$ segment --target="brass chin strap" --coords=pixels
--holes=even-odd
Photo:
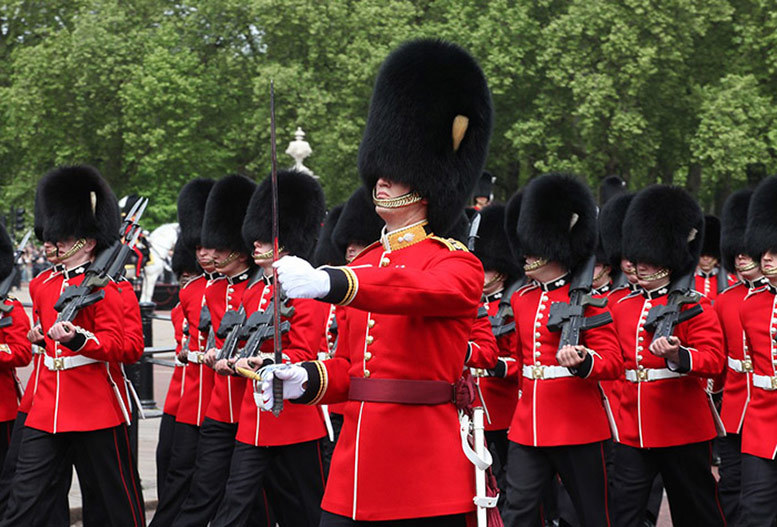
[[[768,276],[777,276],[777,268],[765,269],[762,268],[762,271],[763,275]]]
[[[748,264],[743,266],[735,266],[737,271],[740,272],[746,272],[754,269],[759,266],[756,262],[751,260],[752,261]]]
[[[55,259],[58,258],[58,250],[56,247],[51,250],[45,253],[45,257],[49,260]]]
[[[398,197],[385,199],[380,199],[376,197],[376,189],[373,187],[372,197],[373,203],[377,206],[384,208],[399,208],[416,203],[422,200],[422,196],[415,191],[410,192]]]
[[[528,263],[524,265],[524,271],[527,272],[533,271],[542,267],[548,264],[548,260],[544,258],[539,258],[529,265]]]
[[[225,259],[219,262],[214,260],[214,264],[217,269],[221,269],[230,263],[236,260],[239,256],[239,252],[232,251]]]
[[[592,283],[596,283],[598,281],[611,271],[610,270],[607,266],[603,266],[601,271],[596,275],[593,278]]]
[[[633,276],[637,274],[636,270],[635,268],[631,268],[631,270],[624,270],[621,266],[621,271],[628,276]]]
[[[257,254],[259,255],[255,254],[253,256],[254,261],[262,260],[266,260],[272,258],[273,256],[273,249],[271,249],[263,253]],[[279,254],[285,250],[285,248],[281,247],[280,247],[278,251]]]
[[[497,272],[493,277],[493,278],[484,284],[484,289],[488,288],[492,285],[496,283],[505,279],[505,276],[501,273]]]
[[[85,238],[79,238],[70,249],[63,254],[59,256],[59,260],[64,260],[69,258],[74,255],[78,252],[85,246],[86,242]],[[57,251],[58,253],[58,248]]]
[[[667,268],[660,268],[658,271],[651,275],[644,276],[638,275],[638,279],[645,281],[650,282],[662,279],[670,275],[671,271]]]

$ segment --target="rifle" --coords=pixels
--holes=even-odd
[[[569,303],[555,302],[550,306],[547,328],[553,332],[561,332],[558,350],[567,345],[575,346],[579,344],[580,332],[602,326],[612,322],[611,314],[607,312],[589,317],[584,316],[585,306],[605,307],[607,303],[607,298],[593,298],[591,294],[593,277],[593,272],[595,265],[595,256],[591,255],[583,264],[578,267],[571,278],[570,284]]]
[[[123,249],[126,241],[125,234],[130,231],[134,232],[131,227],[136,227],[138,221],[148,202],[147,199],[137,201],[125,218],[121,226],[120,234],[121,238],[110,247],[101,252],[85,271],[85,276],[81,284],[68,286],[61,294],[54,307],[59,313],[57,322],[67,321],[72,322],[80,309],[91,305],[103,299],[105,295],[103,288],[115,277],[110,272],[116,272],[117,259],[122,255],[126,259],[128,252]],[[120,268],[124,265],[122,261]]]
[[[200,317],[198,324],[198,330],[200,334],[208,334],[206,341],[205,351],[215,347],[215,333],[212,329],[211,316],[207,305],[203,305],[201,310]]]
[[[19,273],[17,265],[20,263],[20,259],[24,251],[24,248],[32,234],[32,230],[28,230],[20,243],[14,253],[12,270],[7,277],[0,282],[0,315],[10,313],[14,306],[5,304],[5,300],[8,298],[8,294]],[[12,317],[4,317],[0,319],[0,328],[8,327],[12,325]]]
[[[510,301],[513,295],[523,284],[523,280],[517,280],[506,288],[499,302],[497,313],[489,318],[495,338],[499,338],[515,331],[515,320],[508,323],[505,322],[507,318],[514,318],[514,314],[511,305]]]
[[[244,325],[241,337],[247,341],[239,357],[244,358],[254,357],[259,355],[262,344],[268,340],[275,338],[274,315],[274,301],[272,301],[264,312],[254,312]],[[287,299],[283,298],[279,313],[286,318],[290,318],[294,313],[294,307],[285,305]],[[280,333],[283,334],[290,332],[290,322],[286,320],[280,324]]]
[[[666,305],[653,306],[648,313],[644,327],[649,331],[653,332],[653,342],[662,337],[669,338],[677,325],[688,320],[704,311],[698,303],[702,295],[694,290],[694,273],[690,272],[673,281],[670,286]],[[696,304],[692,307],[683,311],[681,309],[683,304]]]
[[[728,273],[724,266],[721,263],[717,277],[717,293],[719,294],[723,292],[728,286]]]
[[[228,359],[232,358],[238,345],[240,338],[242,326],[246,321],[246,313],[242,304],[237,311],[231,309],[225,313],[215,335],[224,340],[216,360]]]

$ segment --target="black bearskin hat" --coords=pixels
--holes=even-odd
[[[15,263],[14,260],[14,253],[15,251],[14,246],[4,226],[0,225],[0,281],[9,276],[13,269]]]
[[[720,260],[721,254],[720,242],[721,230],[721,222],[715,215],[705,215],[705,221],[704,238],[701,251],[701,256],[711,256]]]
[[[196,250],[193,246],[189,246],[183,243],[176,243],[171,260],[171,267],[173,272],[179,279],[184,273],[197,274],[201,273],[202,271],[196,259]]]
[[[207,198],[202,224],[201,245],[208,248],[233,251],[245,254],[252,254],[252,246],[245,243],[241,234],[241,230],[251,197],[256,187],[255,183],[246,177],[239,175],[230,175],[222,178],[214,184]]]
[[[486,159],[492,124],[491,98],[484,74],[474,58],[457,45],[433,39],[409,41],[392,52],[382,64],[375,83],[364,133],[358,152],[358,168],[365,186],[371,193],[379,177],[405,184],[428,200],[428,219],[433,232],[444,233],[457,221],[460,211],[470,197],[475,184],[481,174]]]
[[[587,185],[575,176],[570,174],[551,173],[540,176],[530,181],[524,189],[517,229],[518,241],[524,256],[534,256],[557,262],[570,271],[593,253],[597,234],[596,224],[597,212],[593,197]]]
[[[517,227],[520,214],[523,191],[518,189],[508,201],[505,208],[505,226],[504,226],[508,244],[513,260],[519,263],[523,262],[523,254],[520,248],[520,244],[518,238]]]
[[[675,278],[679,277],[693,271],[697,266],[704,237],[704,216],[697,202],[688,192],[679,187],[663,185],[652,185],[637,193],[630,204],[624,220],[622,234],[624,256],[636,265],[641,262],[665,267],[671,270]]]
[[[178,220],[180,232],[179,241],[191,248],[195,248],[202,245],[202,227],[206,204],[210,192],[214,185],[215,181],[208,178],[197,178],[185,184],[180,191],[177,202]]]
[[[623,179],[615,175],[611,175],[603,179],[599,187],[599,203],[600,207],[604,206],[609,200],[618,195],[627,192],[627,184]]]
[[[598,220],[599,235],[606,259],[605,262],[609,264],[614,270],[619,270],[622,257],[623,248],[622,235],[623,222],[630,204],[635,194],[628,193],[618,195],[609,200],[601,209],[599,213]]]
[[[473,193],[473,197],[486,197],[492,200],[493,198],[493,185],[496,179],[490,172],[484,170],[477,182]]]
[[[753,192],[751,189],[742,189],[731,194],[724,203],[721,214],[721,245],[722,263],[725,268],[731,272],[735,270],[735,259],[738,254],[747,254],[745,242],[745,235],[747,224],[748,209]]]
[[[95,168],[85,165],[76,165],[56,168],[44,176],[38,186],[40,197],[40,210],[45,212],[43,239],[55,242],[71,238],[91,238],[97,241],[96,252],[102,251],[119,238],[119,231],[121,223],[119,207],[113,191]]]
[[[364,187],[359,187],[349,198],[345,204],[343,211],[332,233],[332,239],[337,249],[341,254],[345,254],[348,244],[354,242],[366,246],[379,239],[385,223],[375,211],[375,206],[372,201],[371,192]]]
[[[753,192],[748,211],[747,228],[745,238],[747,253],[758,263],[765,252],[777,252],[777,217],[775,213],[775,205],[777,201],[777,176],[771,176],[761,181]]]
[[[494,270],[506,275],[508,283],[521,275],[521,271],[512,257],[508,248],[508,241],[505,229],[505,205],[492,203],[480,210],[480,222],[473,252],[481,261],[485,270]]]
[[[40,192],[40,183],[44,180],[41,180],[38,185],[38,189],[35,194],[34,205],[33,231],[36,238],[37,239],[42,242],[44,241],[44,233],[46,221],[46,216],[42,202],[42,192]]]
[[[309,175],[292,169],[278,171],[279,246],[291,254],[306,259],[311,258],[325,213],[325,198],[319,182]],[[272,242],[272,182],[269,176],[258,185],[251,198],[242,228],[243,242],[251,248],[254,241]]]
[[[332,238],[332,234],[339,220],[345,204],[340,204],[331,209],[324,219],[323,224],[315,248],[312,262],[315,266],[330,265],[338,266],[347,264],[345,259],[344,252],[337,249]]]
[[[453,239],[461,243],[466,246],[468,245],[469,235],[472,220],[478,212],[476,209],[470,208],[466,208],[460,211],[453,224],[444,232],[439,234],[440,237],[448,239]]]

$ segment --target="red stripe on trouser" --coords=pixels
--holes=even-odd
[[[604,443],[600,441],[600,450],[602,462],[604,481],[605,512],[608,526],[611,525],[610,516],[609,506],[608,489],[608,476],[606,467],[606,463],[604,451]]]
[[[719,514],[723,521],[723,526],[727,525],[727,521],[725,515],[722,510],[722,506],[720,502],[718,487],[718,481],[713,477],[715,492],[715,499]],[[709,455],[708,459],[711,467],[712,464],[712,459],[713,455],[712,446],[711,440],[708,444]]]
[[[318,440],[317,442],[316,440],[316,445],[318,456],[320,473],[322,481],[322,484],[326,485],[326,480],[323,469],[323,464],[321,455],[320,440]]]
[[[134,466],[132,462],[133,458],[130,448],[130,443],[128,435],[128,430],[126,426],[122,429],[124,430],[125,440],[127,448],[127,458],[129,462],[129,466],[130,474],[134,492],[135,494],[136,504],[138,508],[138,512],[142,518],[144,508],[141,502],[141,497],[139,496],[136,484],[136,479],[133,469]]]
[[[136,527],[139,525],[138,520],[135,513],[135,509],[132,505],[132,501],[126,482],[124,478],[124,474],[121,465],[121,458],[117,438],[116,430],[114,429],[113,431],[115,448],[117,457],[117,465],[119,469],[120,477],[126,493],[132,514],[133,518],[133,522]]]

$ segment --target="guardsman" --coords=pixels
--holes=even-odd
[[[86,166],[58,168],[45,176],[38,188],[47,218],[44,229],[44,239],[55,241],[63,269],[37,288],[41,329],[45,337],[46,354],[34,403],[27,418],[8,507],[0,525],[20,525],[30,523],[36,515],[35,508],[51,484],[50,480],[67,473],[62,465],[72,459],[85,486],[99,489],[100,507],[107,513],[111,525],[145,525],[143,501],[131,457],[121,395],[110,375],[110,363],[120,361],[126,354],[122,300],[116,284],[110,283],[103,288],[105,298],[80,310],[72,322],[58,322],[54,305],[66,287],[81,283],[85,271],[97,253],[111,245],[119,235],[119,212],[115,196],[96,170]]]
[[[213,517],[222,498],[228,476],[240,412],[240,407],[246,383],[245,378],[234,376],[224,360],[216,360],[224,340],[217,336],[214,346],[207,350],[203,361],[216,372],[212,393],[200,432],[195,469],[188,494],[171,525],[197,525],[206,526]],[[240,310],[244,293],[254,271],[250,248],[243,241],[241,230],[249,201],[256,186],[254,182],[241,175],[229,175],[217,181],[208,195],[202,226],[202,244],[208,251],[220,276],[205,291],[206,304],[209,310],[213,328],[218,329],[226,312]],[[255,514],[254,519],[258,521],[262,518]]]
[[[637,194],[629,206],[623,225],[623,256],[635,264],[642,291],[625,297],[611,307],[626,369],[621,391],[618,425],[620,442],[616,446],[615,471],[615,488],[616,524],[626,527],[642,525],[651,488],[656,475],[660,472],[668,496],[673,523],[677,525],[724,525],[716,484],[710,468],[711,441],[717,434],[716,425],[717,415],[705,388],[707,378],[719,374],[723,369],[722,336],[717,318],[708,300],[702,295],[697,303],[692,288],[694,270],[698,261],[704,230],[704,218],[699,206],[688,193],[677,187],[654,185]],[[671,335],[653,339],[655,328],[645,325],[667,302],[671,288],[673,299],[682,292],[687,295],[688,303],[681,304],[681,310],[699,310],[700,314],[673,326]]]
[[[596,235],[596,207],[590,191],[577,177],[564,174],[547,174],[530,181],[523,192],[517,226],[518,242],[525,261],[524,272],[532,281],[512,296],[512,308],[516,318],[516,351],[522,372],[521,393],[508,434],[510,442],[508,454],[506,521],[507,525],[534,525],[540,522],[540,496],[556,473],[560,476],[582,523],[589,526],[610,525],[606,474],[604,457],[605,443],[612,435],[598,384],[599,380],[615,378],[623,368],[613,324],[607,324],[582,332],[580,344],[560,346],[560,333],[548,329],[548,315],[552,304],[570,302],[570,278],[592,254]],[[586,317],[606,313],[605,309],[587,305],[583,310]]]
[[[7,297],[2,299],[3,311],[0,321],[0,366],[0,464],[4,462],[11,440],[11,435],[17,415],[18,407],[21,397],[21,388],[16,373],[16,368],[26,366],[32,359],[31,345],[27,337],[30,327],[29,319],[20,302],[14,298]],[[4,227],[0,226],[0,282],[10,275],[15,265],[14,258],[15,249]]]
[[[714,305],[723,332],[727,362],[720,415],[727,435],[719,439],[718,448],[721,458],[719,488],[721,502],[728,525],[736,525],[739,520],[739,498],[741,490],[741,435],[747,407],[752,395],[753,359],[745,344],[745,337],[740,317],[740,310],[746,296],[756,290],[768,286],[768,281],[761,273],[759,263],[749,256],[745,244],[747,216],[752,190],[744,189],[730,195],[724,204],[721,217],[721,251],[725,268],[737,273],[741,280],[718,295]]]
[[[261,490],[269,475],[281,473],[283,477],[275,479],[273,487],[285,486],[272,501],[273,509],[286,525],[318,527],[320,519],[320,504],[325,482],[320,443],[326,432],[321,407],[291,405],[277,417],[270,413],[262,412],[257,402],[258,394],[252,381],[247,383],[241,405],[241,412],[226,492],[212,523],[213,527],[246,525],[250,516],[252,504],[261,499]],[[324,213],[324,195],[319,183],[307,174],[293,170],[278,172],[279,253],[311,257]],[[270,306],[273,297],[272,268],[273,258],[272,221],[272,182],[269,176],[258,186],[251,199],[242,230],[245,244],[253,245],[253,260],[263,270],[263,276],[245,294],[243,303],[247,313],[272,313]],[[287,362],[292,363],[317,359],[322,333],[327,324],[329,305],[309,299],[296,299],[287,301],[286,306],[295,311],[286,319],[291,327],[282,337],[282,351]],[[258,356],[239,360],[236,365],[256,370],[273,355],[274,341],[270,339],[263,343]],[[289,491],[292,499],[285,499]]]
[[[507,433],[519,395],[519,377],[515,343],[516,335],[514,327],[510,330],[510,324],[514,324],[514,318],[511,313],[502,315],[499,309],[509,305],[511,294],[517,281],[523,278],[523,273],[510,253],[506,248],[508,244],[505,229],[505,205],[492,203],[479,211],[480,223],[472,253],[479,258],[484,268],[485,278],[481,308],[491,326],[498,351],[498,362],[485,374],[476,378],[489,419],[485,422],[485,436],[494,459],[492,470],[501,490],[506,488],[505,479],[508,445]],[[500,500],[504,500],[502,491]]]
[[[385,223],[380,241],[363,250],[347,267],[312,268],[306,261],[286,256],[276,263],[280,282],[290,298],[314,298],[346,306],[345,326],[339,329],[338,345],[334,359],[284,367],[267,376],[262,393],[266,408],[272,407],[272,376],[283,379],[284,398],[296,398],[299,403],[315,404],[346,401],[343,428],[334,455],[323,501],[322,527],[359,525],[390,520],[413,520],[411,525],[463,526],[474,509],[474,468],[463,454],[453,386],[462,373],[469,334],[477,313],[484,277],[481,263],[458,242],[435,237],[432,232],[446,232],[458,219],[485,162],[492,121],[491,101],[485,78],[476,61],[458,46],[437,40],[415,40],[401,46],[386,59],[378,74],[358,158],[359,173]]]
[[[773,525],[777,516],[777,411],[777,304],[777,223],[774,213],[774,205],[777,198],[777,177],[773,176],[762,181],[754,191],[749,204],[745,246],[748,255],[760,263],[761,272],[770,282],[768,287],[754,290],[747,295],[740,310],[741,322],[746,335],[746,345],[751,357],[753,366],[751,398],[746,410],[741,436],[741,450],[742,454],[741,479],[740,525],[747,527]]]
[[[620,193],[611,198],[601,207],[598,218],[598,224],[602,247],[611,269],[613,280],[613,286],[607,294],[609,300],[608,305],[609,309],[622,298],[635,291],[639,288],[633,263],[622,257],[622,225],[629,205],[634,195],[630,193]]]
[[[695,286],[697,291],[708,297],[711,301],[715,301],[719,292],[736,282],[734,275],[724,277],[721,273],[721,248],[720,244],[721,230],[721,221],[714,215],[705,215],[705,233],[701,253],[695,274]],[[725,284],[719,285],[719,279],[727,280]]]
[[[164,495],[165,482],[174,446],[174,433],[177,413],[185,386],[185,380],[184,375],[186,363],[179,359],[182,350],[188,350],[190,334],[188,324],[180,300],[171,311],[171,321],[173,326],[176,345],[174,371],[169,384],[163,408],[163,413],[160,423],[159,435],[156,454],[157,470],[157,496]],[[183,243],[177,243],[174,249],[171,261],[172,270],[178,280],[180,288],[186,287],[187,283],[201,274],[201,269],[197,263],[195,249]]]

